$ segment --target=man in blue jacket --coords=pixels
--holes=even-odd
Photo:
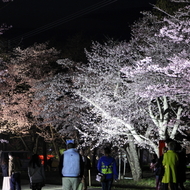
[[[97,168],[99,172],[105,175],[105,179],[102,183],[101,181],[102,189],[103,190],[111,190],[112,182],[113,184],[113,179],[117,180],[118,179],[118,175],[116,162],[114,158],[110,156],[111,152],[110,148],[106,147],[105,149],[104,147],[104,156],[101,157],[98,161]]]
[[[75,147],[74,143],[69,143],[67,146],[67,150],[65,151],[64,152],[60,160],[60,170],[62,177],[62,182],[63,190],[68,190],[72,189],[73,190],[77,190],[78,186],[80,182],[80,178],[82,177],[83,173],[82,174],[83,168],[83,163],[82,159],[80,155],[75,148]]]

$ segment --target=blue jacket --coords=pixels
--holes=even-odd
[[[106,175],[106,179],[118,179],[118,175],[116,162],[114,158],[110,156],[102,156],[98,161],[97,168],[99,172]]]
[[[69,149],[65,151],[64,150],[63,156],[61,160],[62,164],[62,168],[61,173],[63,177],[77,177],[81,176],[81,171],[82,173],[81,167],[82,167],[81,165],[82,161],[81,157],[75,148],[70,148],[72,149]]]

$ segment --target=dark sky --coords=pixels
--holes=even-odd
[[[129,25],[139,18],[140,11],[152,9],[150,4],[155,4],[156,0],[86,0],[14,0],[13,2],[7,3],[0,3],[0,23],[6,23],[14,27],[4,35],[6,38],[19,40],[21,37],[25,40],[32,38],[37,40],[41,38],[50,38],[55,34],[67,37],[67,36],[78,32],[82,32],[86,34],[107,36],[125,40],[129,35]]]

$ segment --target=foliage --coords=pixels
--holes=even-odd
[[[153,11],[157,16],[161,18],[162,16],[163,18],[166,14],[173,15],[174,15],[177,10],[178,12],[178,9],[182,8],[187,5],[188,5],[189,0],[158,0],[156,3],[155,7],[154,5],[155,10]]]
[[[13,133],[18,134],[23,134],[28,133],[28,131],[33,124],[33,119],[31,107],[33,99],[33,94],[35,90],[32,88],[35,83],[45,77],[55,73],[58,68],[54,69],[54,60],[56,60],[59,52],[52,48],[48,48],[47,44],[43,44],[39,45],[35,44],[33,47],[29,47],[23,50],[19,48],[15,49],[13,54],[5,59],[3,56],[1,60],[2,60],[1,80],[1,90],[0,94],[1,98],[1,132]]]
[[[189,121],[189,114],[188,110],[189,104],[189,58],[189,19],[189,6],[186,6],[175,13],[175,17],[171,17],[169,16],[164,18],[160,26],[159,33],[155,33],[153,36],[149,36],[144,44],[143,48],[138,48],[136,52],[137,55],[132,57],[133,66],[128,66],[120,71],[125,72],[127,80],[132,80],[138,90],[135,93],[145,101],[150,102],[156,100],[158,109],[153,108],[149,113],[157,127],[163,127],[158,130],[162,139],[168,135],[172,138],[175,138],[176,132],[185,129],[184,128]],[[132,43],[138,43],[140,38],[136,38],[139,34],[133,37]],[[176,115],[175,117],[169,115],[168,111]],[[186,118],[186,124],[183,123],[183,117]],[[163,117],[166,123],[162,123]],[[162,103],[158,102],[161,100]]]
[[[97,42],[92,43],[91,51],[86,51],[88,62],[88,68],[83,68],[84,72],[79,74],[77,78],[78,88],[76,92],[79,96],[91,106],[89,113],[93,119],[87,120],[80,131],[86,143],[95,140],[97,146],[107,141],[111,141],[113,145],[121,147],[132,140],[128,136],[132,136],[135,143],[139,146],[152,150],[158,154],[158,141],[168,138],[176,138],[180,132],[183,136],[185,131],[189,126],[189,84],[189,9],[188,5],[176,12],[174,16],[166,16],[160,20],[155,16],[150,13],[144,13],[144,17],[133,25],[132,30],[133,37],[129,43],[108,41],[103,45]]]
[[[36,91],[34,95],[34,99],[33,110],[37,110],[32,112],[36,118],[36,124],[42,127],[44,132],[43,137],[50,127],[55,133],[54,138],[59,135],[63,138],[66,136],[72,138],[78,139],[78,133],[75,127],[81,125],[81,115],[86,111],[86,105],[82,104],[81,100],[74,94],[72,89],[76,87],[74,83],[74,76],[79,72],[77,68],[77,64],[74,62],[67,59],[61,59],[56,62],[60,65],[61,69],[59,73],[54,76],[46,78],[46,79],[35,84],[34,89],[35,87]]]

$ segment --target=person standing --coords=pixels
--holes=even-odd
[[[11,178],[10,179],[10,184],[11,190],[21,190],[20,171],[21,173],[21,164],[20,159],[14,156],[12,155],[14,154],[9,153],[9,158],[8,169],[8,173]]]
[[[30,179],[30,188],[33,190],[41,190],[42,188],[45,184],[45,174],[43,165],[42,165],[38,154],[33,154],[28,166],[28,175]]]
[[[155,175],[156,183],[156,190],[159,190],[159,169],[158,158],[156,154],[153,154],[153,159],[152,159],[150,164],[150,168]]]
[[[156,186],[157,190],[162,190],[162,180],[164,173],[164,168],[163,163],[162,165],[164,153],[166,153],[168,149],[165,147],[162,148],[162,153],[158,159],[157,169],[156,174],[158,176],[158,180],[156,184]]]
[[[2,172],[2,177],[7,177],[8,175],[8,163],[9,157],[8,159],[8,154],[4,152],[1,152],[1,160],[0,160]]]
[[[183,149],[179,143],[177,144],[176,153],[177,153],[179,158],[179,162],[177,172],[178,173],[177,180],[179,190],[185,190],[184,183],[186,180],[186,154],[185,149]]]
[[[174,151],[176,147],[176,146],[175,142],[172,141],[168,143],[168,150],[165,154],[164,152],[163,160],[162,164],[163,164],[165,170],[164,175],[162,179],[163,190],[168,190],[168,186],[170,186],[170,189],[173,190],[177,190],[177,174],[178,160],[178,156],[176,152]]]
[[[80,152],[81,157],[82,157],[84,167],[83,170],[84,168],[83,173],[83,190],[87,190],[87,183],[88,171],[90,170],[91,166],[91,162],[89,158],[85,155],[84,149],[81,149]]]
[[[63,154],[61,157],[59,167],[62,178],[62,186],[63,190],[68,190],[72,189],[73,190],[77,190],[78,187],[80,182],[80,178],[82,178],[83,174],[83,163],[81,155],[78,152],[75,148],[75,144],[73,143],[68,143],[67,148],[67,150],[63,152]]]
[[[114,179],[116,180],[118,179],[118,175],[116,161],[111,155],[110,157],[111,151],[111,149],[107,147],[105,148],[104,149],[104,156],[100,157],[97,164],[97,170],[104,175],[105,175],[105,180],[101,182],[102,188],[102,190],[111,190],[112,184]]]

